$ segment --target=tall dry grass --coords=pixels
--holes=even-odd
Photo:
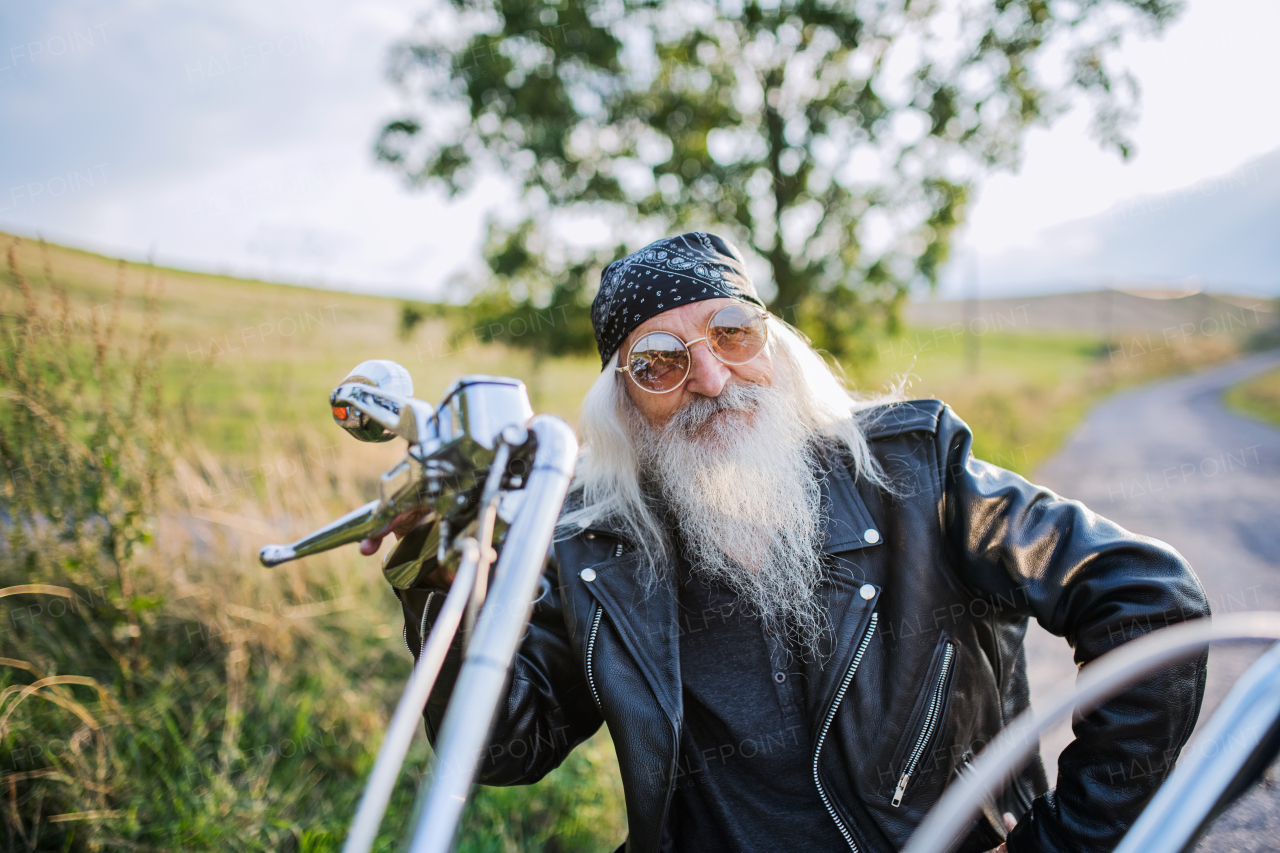
[[[191,439],[167,432],[161,377],[165,338],[157,305],[164,284],[156,274],[128,283],[122,267],[111,309],[76,310],[47,268],[48,293],[33,293],[11,244],[7,259],[10,282],[0,293],[0,432],[0,456],[7,471],[0,497],[0,609],[0,805],[8,850],[336,850],[412,660],[402,644],[399,608],[375,563],[346,548],[269,571],[259,567],[255,552],[267,541],[287,541],[369,498],[376,475],[357,445],[316,430],[281,430],[261,421],[255,462],[222,460]],[[482,789],[470,808],[460,847],[465,850],[605,849],[623,838],[621,797],[609,744],[597,739],[536,787],[507,791]],[[390,850],[403,833],[416,778],[428,755],[420,737],[392,803],[378,849]],[[141,287],[143,311],[135,317],[120,312],[129,287]]]

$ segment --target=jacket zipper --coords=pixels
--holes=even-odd
[[[431,604],[437,592],[433,590],[428,595],[423,610],[423,614],[419,628],[420,648],[418,654],[419,655],[424,651],[428,637],[428,632],[426,626]]]
[[[822,801],[830,816],[853,853],[859,853],[859,849],[850,832],[835,810],[833,805],[819,778],[819,762],[820,754],[830,727],[846,692],[875,633],[878,620],[878,613],[872,612],[868,626],[837,692],[831,708],[826,717],[818,739],[813,758],[813,777]]]
[[[598,709],[603,710],[594,677],[593,664],[594,649],[602,615],[604,609],[597,603],[588,637],[586,652],[586,670],[589,686]],[[615,547],[614,557],[621,556],[625,547],[621,541]]]
[[[402,637],[408,651],[412,652],[412,648],[408,642],[407,629],[407,618],[406,623],[402,631]],[[399,589],[392,587],[392,590],[399,602],[403,605],[403,598]]]
[[[586,670],[590,689],[598,709],[603,710],[593,674],[593,656],[596,639],[600,624],[603,609],[597,603],[593,617],[586,650]]]
[[[925,749],[933,734],[939,721],[944,689],[954,655],[955,647],[949,640],[945,647],[939,672],[935,682],[923,725],[918,738],[896,787],[891,804],[895,808],[900,806],[910,780],[916,769]]]
[[[432,601],[437,592],[433,589],[428,595],[424,606],[419,628],[420,644],[420,648],[416,654],[408,640],[407,629],[407,624],[403,627],[402,636],[407,650],[417,658],[425,647],[427,637],[426,626],[426,622]],[[398,600],[403,601],[399,590],[392,588]]]

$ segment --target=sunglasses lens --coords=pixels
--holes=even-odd
[[[653,333],[640,338],[632,348],[628,362],[629,372],[638,385],[649,391],[662,392],[671,390],[681,383],[689,371],[690,361],[687,348],[680,340],[667,333]]]
[[[708,344],[722,362],[735,365],[746,363],[758,355],[766,342],[766,323],[759,310],[741,305],[731,305],[717,312],[712,318],[708,328]]]

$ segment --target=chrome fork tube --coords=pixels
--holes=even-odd
[[[481,545],[471,538],[460,540],[461,561],[444,603],[414,668],[380,748],[342,853],[368,853],[372,846],[415,732],[421,724],[423,710],[438,676],[448,649],[456,634],[464,611],[473,593],[481,560]]]
[[[504,441],[498,447],[483,489],[480,501],[478,540],[480,544],[479,557],[479,566],[473,591],[465,613],[463,628],[464,647],[469,644],[480,610],[488,591],[489,569],[495,556],[492,546],[498,503],[501,497],[500,488],[511,455],[511,446]]]
[[[536,449],[523,504],[507,534],[487,600],[482,608],[436,742],[436,756],[420,793],[417,820],[409,847],[410,853],[446,853],[450,849],[481,756],[488,741],[492,720],[527,621],[561,508],[571,480],[578,446],[571,428],[559,418],[543,415],[534,417],[527,426],[536,438]]]

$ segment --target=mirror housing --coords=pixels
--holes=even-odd
[[[413,384],[411,376],[403,366],[394,361],[378,359],[363,362],[355,367],[329,397],[333,420],[346,431],[361,441],[372,442],[386,442],[396,437],[395,427],[399,423],[401,406],[397,403],[413,397]],[[351,399],[339,399],[339,392],[353,384],[369,386],[386,393],[375,396],[380,407],[390,411],[391,423],[372,415],[366,407],[355,405]]]

